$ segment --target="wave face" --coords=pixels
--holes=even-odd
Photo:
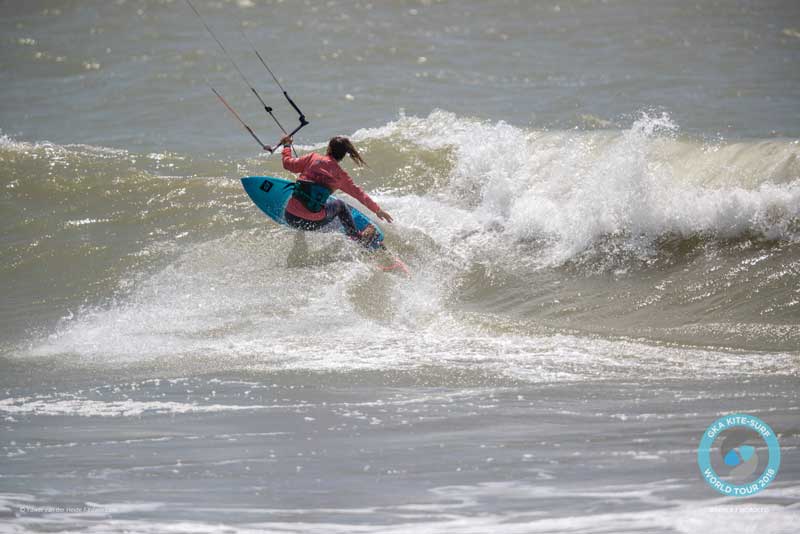
[[[377,271],[371,261],[336,234],[302,235],[270,223],[247,199],[236,178],[250,174],[286,175],[276,160],[212,161],[168,153],[139,154],[88,146],[20,143],[6,137],[0,141],[0,174],[4,214],[2,271],[5,282],[3,355],[37,356],[77,365],[160,366],[176,373],[236,368],[256,370],[293,369],[364,372],[387,369],[463,377],[472,374],[533,381],[619,376],[663,377],[687,372],[714,377],[743,371],[796,373],[800,296],[800,141],[783,139],[709,143],[683,137],[667,115],[643,115],[624,131],[532,131],[436,111],[426,117],[402,117],[382,127],[353,134],[372,168],[353,174],[397,220],[387,228],[387,242],[413,269],[410,281]]]

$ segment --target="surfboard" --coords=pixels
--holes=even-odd
[[[275,222],[288,226],[284,216],[284,210],[291,196],[293,181],[267,176],[251,176],[240,179],[244,189],[256,206]],[[357,209],[346,203],[352,214],[356,226],[360,232],[370,223],[374,224],[376,231],[376,236],[370,245],[371,250],[381,248],[384,240],[384,234],[378,225],[373,223],[367,216]],[[344,227],[335,220],[328,226],[345,234]]]

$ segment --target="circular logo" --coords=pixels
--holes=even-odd
[[[722,495],[741,497],[754,495],[768,486],[776,477],[780,463],[780,450],[777,438],[771,427],[757,417],[744,414],[732,414],[718,419],[706,429],[698,449],[698,465],[705,481]]]

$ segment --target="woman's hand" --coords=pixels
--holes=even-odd
[[[287,135],[281,138],[280,143],[281,144],[285,146],[290,145],[292,145],[293,141],[292,137]]]
[[[379,209],[376,213],[377,217],[390,223],[393,221],[393,218],[386,212],[382,209]]]

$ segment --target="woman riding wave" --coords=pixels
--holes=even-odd
[[[294,159],[291,152],[292,138],[288,136],[280,140],[283,145],[282,160],[284,169],[300,175],[295,184],[293,193],[285,209],[285,220],[291,226],[299,229],[313,231],[321,228],[338,218],[349,236],[360,241],[363,245],[368,247],[376,235],[376,227],[370,223],[360,233],[355,224],[349,207],[342,201],[329,196],[338,189],[353,197],[373,212],[381,219],[391,223],[393,218],[378,206],[376,202],[355,183],[339,164],[348,153],[358,166],[366,165],[364,160],[348,138],[339,136],[330,139],[325,157],[313,152]]]

